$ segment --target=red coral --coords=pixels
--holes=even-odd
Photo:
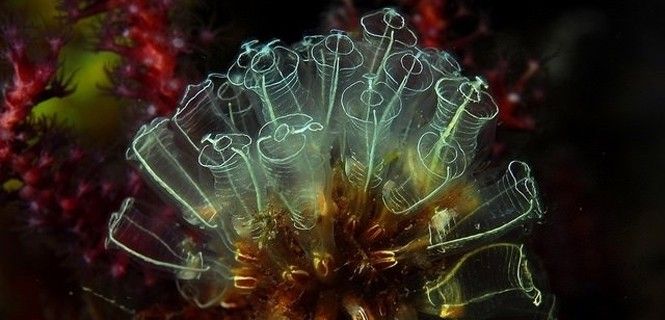
[[[100,149],[94,146],[84,146],[79,138],[51,119],[36,118],[31,116],[32,109],[41,102],[57,97],[63,97],[75,91],[72,79],[58,74],[60,51],[69,39],[64,32],[48,36],[45,30],[29,29],[17,23],[9,23],[3,29],[2,46],[9,73],[3,75],[4,88],[0,110],[0,184],[16,180],[20,189],[0,191],[3,200],[16,200],[24,207],[19,218],[31,230],[44,234],[62,250],[59,254],[68,260],[87,267],[79,270],[105,270],[110,278],[125,278],[131,270],[127,256],[119,252],[106,252],[104,246],[106,225],[111,211],[117,208],[125,197],[153,197],[145,194],[141,179],[123,162],[122,151],[116,148]],[[109,68],[115,82],[112,91],[117,97],[131,98],[146,106],[148,116],[170,114],[176,107],[186,80],[178,71],[179,55],[187,51],[189,40],[177,31],[170,16],[175,7],[172,1],[142,1],[120,0],[94,1],[65,0],[60,4],[65,23],[70,27],[82,19],[104,13],[103,23],[99,30],[98,49],[112,51],[121,56],[121,65]],[[153,286],[157,281],[153,273],[144,273],[142,285]],[[156,207],[155,214],[168,214],[168,208]],[[142,118],[135,118],[136,123],[144,122]],[[118,141],[119,146],[125,145],[126,141]]]
[[[114,85],[111,91],[117,96],[146,102],[150,104],[148,111],[149,115],[168,115],[175,109],[186,82],[177,69],[179,56],[189,50],[189,43],[184,34],[175,28],[169,16],[175,8],[174,0],[147,0],[143,1],[123,0],[101,0],[91,1],[67,0],[62,3],[61,8],[69,20],[75,21],[102,13],[106,14],[99,31],[98,50],[117,53],[123,61],[110,71]]]
[[[413,21],[414,25],[422,36],[422,42],[425,47],[439,47],[443,42],[444,31],[449,25],[449,21],[443,18],[446,0],[424,0],[416,2],[416,12],[413,17]]]
[[[30,58],[27,51],[27,37],[15,26],[6,26],[3,31],[3,35],[6,48],[5,56],[14,71],[11,80],[3,90],[3,100],[0,118],[1,141],[6,141],[11,138],[10,134],[18,124],[24,121],[34,106],[41,101],[57,96],[63,96],[69,94],[70,90],[54,91],[48,91],[47,86],[53,82],[53,87],[57,87],[57,79],[54,79],[57,70],[58,56],[64,43],[64,36],[57,36],[47,39],[48,47],[47,54],[39,59]],[[59,86],[63,88],[67,86]]]
[[[65,84],[55,84],[60,81],[56,78],[58,56],[64,42],[62,38],[54,37],[46,40],[49,46],[47,53],[41,57],[30,57],[25,43],[35,40],[26,36],[18,26],[5,26],[3,30],[3,46],[6,51],[4,55],[13,72],[2,91],[3,97],[0,109],[0,166],[1,170],[0,177],[4,181],[10,178],[10,172],[14,172],[17,177],[29,182],[37,182],[40,178],[39,172],[31,166],[33,159],[27,154],[22,153],[23,146],[28,145],[31,136],[24,126],[33,107],[41,101],[57,96],[63,96],[71,93]],[[52,88],[63,88],[59,92],[49,89],[50,83]]]
[[[508,63],[502,60],[495,68],[485,72],[485,76],[489,82],[492,93],[496,98],[496,102],[500,109],[499,117],[502,125],[510,128],[526,130],[533,130],[535,127],[535,120],[528,114],[523,113],[525,91],[528,83],[532,78],[540,69],[539,63],[535,60],[529,60],[526,68],[515,82],[511,82],[508,78]]]

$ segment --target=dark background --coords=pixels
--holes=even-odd
[[[533,230],[530,241],[548,275],[551,289],[557,296],[560,319],[608,318],[627,319],[665,319],[665,187],[665,138],[662,133],[665,126],[665,36],[662,31],[665,4],[656,0],[639,2],[583,1],[489,1],[467,1],[488,17],[491,30],[499,36],[519,40],[521,50],[543,60],[545,101],[532,110],[537,124],[534,132],[499,132],[499,138],[507,142],[507,157],[518,157],[531,163],[540,184],[547,212],[546,222]],[[332,4],[322,1],[298,2],[246,0],[212,5],[205,10],[214,12],[221,23],[231,21],[225,33],[233,49],[209,63],[214,67],[223,68],[243,38],[252,37],[264,40],[279,38],[292,42],[318,30],[325,12]],[[49,256],[36,257],[24,252],[27,257],[16,258],[11,269],[19,273],[36,288],[62,279],[50,279],[39,264],[49,263]],[[360,6],[367,9],[383,7],[383,2],[361,1]],[[31,249],[4,243],[1,248],[13,252]],[[37,306],[46,293],[26,298]],[[14,293],[0,293],[0,300]]]
[[[663,2],[651,2],[559,1],[549,3],[525,2],[505,7],[496,4],[491,13],[495,28],[503,32],[522,34],[529,39],[539,39],[535,47],[545,55],[554,54],[546,64],[548,79],[545,104],[537,111],[537,130],[525,153],[530,159],[540,176],[549,216],[547,223],[532,234],[550,277],[552,289],[559,297],[561,319],[594,318],[664,319],[665,314],[665,207],[662,202],[665,155],[665,140],[662,134],[665,100],[665,39],[662,29]]]

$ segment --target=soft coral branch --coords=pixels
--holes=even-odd
[[[185,36],[173,26],[170,16],[175,7],[175,2],[168,0],[147,0],[143,1],[121,0],[107,0],[87,1],[67,0],[62,3],[61,7],[68,19],[74,21],[104,13],[105,15],[99,29],[98,50],[117,53],[121,58],[120,65],[113,67],[109,73],[113,82],[113,87],[109,90],[117,96],[144,101],[151,106],[148,110],[151,115],[167,115],[174,110],[186,83],[184,77],[179,74],[177,69],[179,56],[188,51],[190,46]]]
[[[111,210],[118,207],[123,198],[142,194],[142,182],[136,173],[122,164],[121,152],[113,148],[110,155],[98,148],[84,146],[78,137],[53,119],[32,116],[32,109],[42,102],[55,97],[64,97],[74,92],[76,88],[72,74],[64,74],[59,64],[59,54],[69,39],[66,31],[51,35],[45,30],[30,29],[13,21],[2,28],[4,57],[8,72],[3,78],[2,103],[0,110],[0,184],[13,180],[19,183],[17,192],[2,189],[4,199],[17,200],[24,205],[19,218],[30,229],[44,232],[62,245],[65,255],[88,266],[105,265],[111,278],[121,278],[128,271],[127,257],[114,253],[106,253],[104,247],[105,227]],[[127,11],[110,12],[116,24],[122,19],[132,22],[127,26],[135,31],[130,34],[108,34],[117,44],[128,43],[121,52],[125,65],[142,70],[129,78],[142,80],[142,88],[135,87],[136,92],[155,90],[158,94],[145,99],[150,102],[159,101],[159,112],[166,113],[175,108],[177,100],[170,95],[180,95],[179,91],[170,92],[160,89],[156,79],[166,75],[174,76],[176,51],[148,50],[152,43],[166,40],[153,39],[151,35],[136,33],[170,29],[166,12],[157,12],[153,20],[148,16],[131,8],[134,2],[144,6],[146,10],[164,10],[165,8],[150,8],[145,1],[98,1],[87,6],[79,5],[78,19],[124,5]],[[145,65],[149,59],[157,61],[151,69]],[[145,283],[155,283],[152,275]],[[69,6],[76,1],[68,1]]]
[[[503,59],[496,67],[485,72],[485,75],[489,83],[493,94],[497,100],[496,102],[500,109],[499,117],[502,124],[510,128],[525,130],[533,130],[535,127],[535,122],[532,116],[523,112],[524,104],[524,96],[529,82],[540,69],[539,63],[535,60],[529,60],[525,69],[516,81],[510,81],[507,76],[509,64]]]
[[[99,281],[132,277],[131,287],[140,291],[158,284],[156,274],[133,269],[125,253],[105,251],[106,224],[111,211],[117,208],[124,197],[151,198],[155,196],[146,191],[139,176],[125,164],[120,149],[86,145],[70,130],[52,118],[36,117],[32,115],[33,108],[42,102],[55,97],[64,97],[76,91],[73,74],[60,73],[59,57],[62,49],[69,39],[67,32],[51,35],[45,30],[30,29],[13,21],[3,28],[1,61],[6,63],[8,72],[3,77],[2,104],[0,108],[0,186],[12,180],[14,187],[0,190],[2,200],[16,201],[21,209],[16,219],[31,231],[37,231],[57,249],[62,258],[74,264],[77,275],[90,274]],[[129,98],[146,107],[148,115],[171,113],[176,107],[185,83],[190,81],[179,73],[180,63],[179,56],[189,50],[189,42],[172,21],[173,2],[165,0],[99,0],[93,1],[63,0],[60,7],[65,25],[71,27],[84,18],[99,17],[101,24],[95,41],[98,50],[115,52],[121,59],[120,64],[107,69],[113,80],[112,94],[120,98]],[[152,214],[166,219],[171,209],[166,206],[154,206]],[[144,121],[142,117],[129,118],[129,128]],[[119,134],[114,146],[126,145],[125,135]]]
[[[45,90],[53,82],[53,88],[64,84],[53,81],[58,69],[58,56],[64,44],[64,38],[56,36],[48,39],[48,53],[40,59],[36,60],[29,56],[26,46],[26,37],[17,26],[9,26],[4,28],[3,33],[6,48],[5,57],[11,66],[13,72],[8,83],[3,90],[3,98],[0,119],[0,128],[1,132],[0,139],[6,140],[11,138],[11,133],[17,125],[25,121],[34,106],[40,102],[57,96],[62,97],[71,92],[62,85],[63,90]]]

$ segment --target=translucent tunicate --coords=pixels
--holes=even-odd
[[[493,179],[483,168],[494,131],[498,109],[483,78],[465,75],[451,53],[417,47],[417,39],[404,17],[392,9],[384,9],[362,17],[360,33],[331,30],[328,34],[308,36],[290,47],[276,40],[263,44],[257,41],[245,42],[226,73],[212,73],[201,84],[189,85],[173,118],[157,118],[137,131],[126,156],[161,196],[178,209],[184,224],[153,220],[129,198],[109,222],[108,246],[123,250],[138,260],[173,273],[182,296],[202,308],[217,306],[230,309],[249,309],[238,313],[258,318],[309,319],[313,318],[416,319],[424,313],[445,318],[485,318],[501,309],[551,318],[553,302],[540,290],[522,244],[502,243],[544,216],[530,168],[523,162],[511,161],[502,176]]]

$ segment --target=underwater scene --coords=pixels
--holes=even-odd
[[[590,1],[540,2],[463,0],[336,0],[313,2],[173,0],[6,0],[0,3],[0,183],[0,319],[401,319],[663,319],[665,311],[665,206],[660,198],[665,164],[665,138],[657,131],[664,116],[665,39],[657,33],[662,5],[654,1],[648,6]]]

